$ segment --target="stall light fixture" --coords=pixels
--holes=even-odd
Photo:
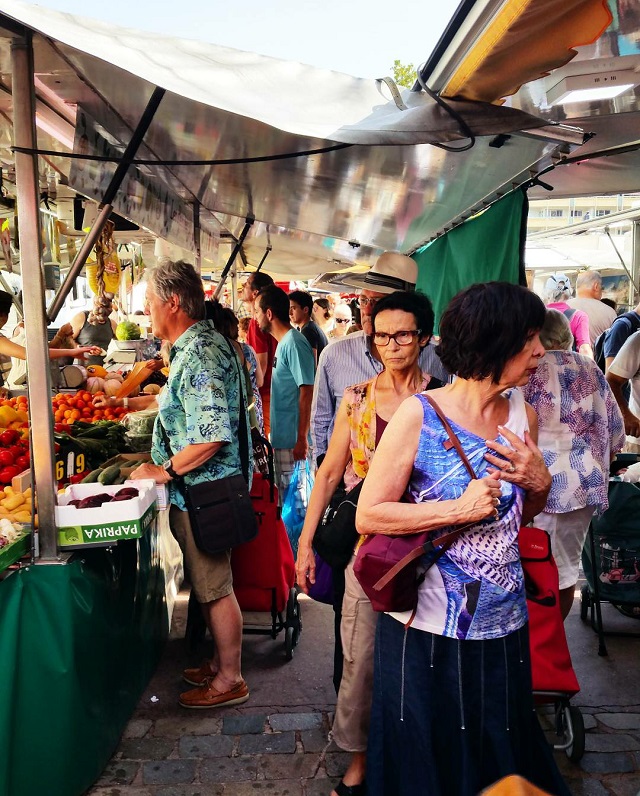
[[[606,100],[616,97],[640,83],[640,75],[632,70],[623,70],[590,74],[565,76],[555,85],[547,91],[547,101],[550,106],[564,104]]]

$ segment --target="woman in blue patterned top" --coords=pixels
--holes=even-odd
[[[381,614],[377,630],[372,714],[367,765],[368,796],[408,796],[418,791],[433,796],[473,796],[502,777],[517,773],[552,794],[569,796],[535,716],[531,687],[526,599],[517,541],[519,525],[530,520],[544,507],[551,480],[536,442],[537,416],[515,387],[525,385],[544,352],[538,335],[546,314],[541,300],[525,288],[505,283],[490,283],[470,287],[454,297],[441,319],[439,355],[444,366],[457,376],[453,383],[430,393],[447,417],[478,477],[472,480],[429,402],[421,395],[406,400],[396,412],[374,456],[358,505],[357,526],[362,533],[408,534],[431,530],[436,538],[462,525],[470,526],[425,573],[414,614]]]
[[[581,554],[592,514],[597,509],[604,511],[608,506],[608,481],[611,458],[622,449],[625,441],[624,422],[619,408],[603,373],[593,360],[571,350],[573,339],[568,319],[559,311],[548,308],[540,339],[547,351],[523,391],[526,399],[536,410],[539,424],[539,444],[552,477],[552,485],[545,509],[535,519],[534,524],[550,533],[553,554],[559,569],[560,601],[563,619],[569,614],[573,602]]]

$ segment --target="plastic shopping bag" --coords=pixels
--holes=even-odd
[[[281,515],[284,522],[294,555],[297,556],[298,542],[303,526],[313,482],[309,461],[305,459],[296,461],[291,479],[287,487],[283,498]]]

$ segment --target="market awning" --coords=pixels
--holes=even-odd
[[[613,19],[607,0],[503,0],[499,3],[485,3],[486,6],[493,6],[485,24],[476,26],[470,47],[440,87],[443,96],[495,102],[515,93],[523,84],[543,76],[573,59],[576,54],[576,47],[591,44],[598,39]]]
[[[256,267],[271,244],[267,270],[280,275],[302,277],[369,263],[384,249],[413,250],[492,199],[500,188],[519,184],[582,142],[581,131],[560,125],[543,126],[534,115],[481,103],[451,102],[451,106],[477,138],[474,146],[465,152],[434,148],[430,143],[466,144],[469,132],[453,114],[422,92],[403,91],[396,103],[385,84],[217,46],[120,28],[11,0],[5,0],[0,26],[5,28],[0,51],[6,55],[16,21],[33,30],[38,94],[43,111],[38,137],[39,148],[68,152],[62,141],[75,137],[75,152],[86,147],[107,157],[120,157],[156,85],[167,90],[138,155],[151,163],[130,169],[128,186],[113,204],[118,212],[186,248],[193,248],[194,207],[199,207],[205,253],[215,259],[216,241],[238,238],[247,218],[256,218],[243,247],[246,262]],[[50,155],[47,160],[68,179],[69,186],[98,201],[116,166],[109,162],[70,161]],[[0,135],[0,158],[11,163],[10,134]],[[10,93],[0,97],[0,110],[10,115]],[[185,161],[216,161],[196,167],[180,165]],[[5,70],[3,84],[11,84]]]

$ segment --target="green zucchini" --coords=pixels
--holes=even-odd
[[[105,485],[109,485],[113,484],[120,474],[121,467],[116,464],[111,466],[103,469],[99,474],[97,479],[101,484]]]
[[[93,483],[97,482],[99,477],[102,472],[103,468],[97,468],[92,471],[79,482],[82,483]]]

